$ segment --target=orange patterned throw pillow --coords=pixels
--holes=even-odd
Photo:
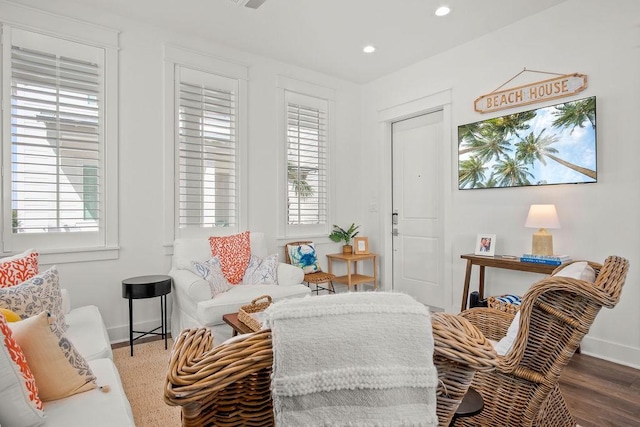
[[[0,391],[0,424],[9,426],[14,425],[40,425],[44,420],[43,404],[39,396],[34,377],[29,367],[25,356],[20,347],[13,338],[11,330],[8,326],[4,316],[0,314],[0,376],[3,386]]]
[[[7,287],[16,285],[30,279],[38,274],[38,253],[34,249],[30,249],[22,253],[6,258],[0,259],[0,287]]]
[[[217,256],[220,260],[223,273],[229,283],[234,284],[238,284],[242,279],[249,262],[251,253],[250,242],[250,232],[247,231],[242,233],[234,235],[221,237],[210,237],[209,240],[213,257]]]
[[[51,329],[47,312],[42,312],[37,315],[9,325],[12,330],[13,337],[23,351],[38,386],[39,397],[44,402],[62,399],[75,394],[90,390],[96,387],[96,378],[87,362],[65,335],[59,336]]]

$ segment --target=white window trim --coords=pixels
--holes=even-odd
[[[177,139],[177,130],[175,124],[175,107],[176,103],[175,76],[176,65],[208,73],[237,80],[238,84],[238,93],[236,98],[238,106],[238,113],[236,127],[236,143],[238,147],[238,180],[239,196],[237,201],[238,217],[238,230],[243,230],[247,225],[247,135],[247,92],[248,66],[224,60],[199,52],[180,47],[169,45],[164,45],[164,105],[165,114],[164,141],[164,169],[163,238],[166,255],[172,253],[173,242],[178,235],[176,194],[178,182],[175,175],[176,165],[176,159],[178,148],[175,143]],[[202,228],[199,232],[201,236],[208,236],[212,234],[212,228]]]
[[[30,7],[0,2],[0,22],[4,25],[103,49],[105,53],[105,95],[104,136],[104,171],[105,177],[103,198],[104,202],[104,242],[99,246],[80,247],[60,249],[39,249],[41,264],[118,259],[119,254],[118,191],[118,122],[119,112],[118,45],[119,31],[42,11]],[[2,256],[20,252],[25,248],[12,247],[3,245]],[[3,93],[2,101],[5,114],[10,113],[10,94]],[[2,76],[7,76],[10,69],[10,62],[3,58],[2,65]],[[10,215],[4,211],[4,202],[2,208],[4,228],[11,224]],[[8,131],[2,129],[3,135]]]
[[[278,111],[278,176],[278,239],[326,237],[329,233],[333,215],[333,194],[331,182],[331,176],[332,162],[331,158],[332,146],[335,140],[335,90],[311,83],[280,75],[277,82],[278,90],[277,99]],[[327,197],[326,201],[327,207],[327,224],[314,226],[291,226],[287,224],[287,182],[286,178],[287,162],[287,147],[286,108],[286,91],[327,101],[327,175],[326,179]]]

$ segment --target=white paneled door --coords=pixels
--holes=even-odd
[[[393,123],[392,128],[393,183],[392,187],[393,195],[392,219],[393,223],[393,288],[395,292],[407,293],[423,303],[435,308],[444,308],[443,271],[442,167],[444,143],[443,138],[443,111],[438,111]]]

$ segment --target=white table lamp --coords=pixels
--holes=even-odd
[[[539,230],[533,234],[532,241],[532,254],[537,255],[554,255],[553,246],[552,235],[546,231],[547,228],[560,228],[560,225],[555,206],[551,204],[543,204],[539,205],[531,205],[524,227],[533,228],[538,228]]]

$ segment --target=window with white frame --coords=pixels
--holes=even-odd
[[[238,182],[238,159],[237,124],[238,109],[237,100],[238,84],[237,80],[184,67],[176,66],[176,96],[177,168],[177,221],[179,229],[221,227],[235,230],[238,226],[239,213],[238,204],[239,187]]]
[[[326,227],[327,219],[328,184],[327,180],[328,142],[328,102],[325,100],[285,90],[286,115],[285,120],[287,176],[286,180],[287,184],[286,203],[287,229],[298,228],[308,230],[322,230]]]
[[[107,236],[107,199],[113,200],[113,192],[107,197],[106,190],[107,170],[105,161],[108,143],[112,146],[112,155],[118,151],[115,136],[106,137],[107,121],[112,120],[117,111],[106,112],[107,62],[107,49],[4,25],[3,30],[3,54],[4,68],[7,72],[3,74],[3,146],[4,192],[3,251],[15,251],[29,247],[36,247],[40,250],[74,248],[105,248],[112,242]],[[116,86],[118,82],[111,77],[110,86]]]

